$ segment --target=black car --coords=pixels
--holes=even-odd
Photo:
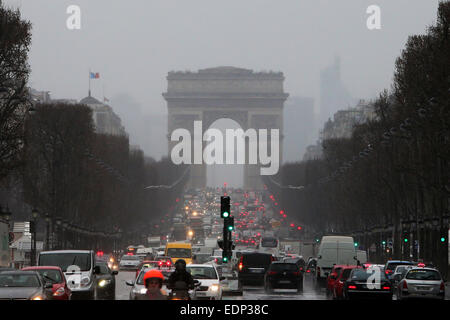
[[[243,253],[238,264],[238,279],[242,285],[249,284],[264,285],[264,277],[266,272],[271,264],[275,259],[271,254],[263,253],[252,252],[250,253]]]
[[[303,292],[303,273],[299,269],[297,263],[288,262],[274,261],[270,266],[267,271],[265,275],[264,282],[264,286],[266,293],[270,293],[274,289],[297,289],[298,294]]]
[[[306,270],[306,264],[305,260],[301,257],[289,258],[291,257],[287,257],[283,259],[283,262],[291,263],[295,263],[301,272],[304,273]]]
[[[0,300],[51,300],[52,296],[52,284],[45,282],[38,272],[34,271],[5,271],[0,273]]]
[[[115,276],[119,273],[116,271],[112,271],[108,266],[107,262],[99,261],[95,264],[100,268],[100,272],[97,276],[97,298],[102,299],[115,300],[115,287],[116,289],[115,280]]]
[[[386,276],[385,273],[375,269],[370,269],[355,268],[351,272],[348,278],[345,282],[343,291],[344,299],[348,300],[358,298],[376,298],[392,300],[393,292],[393,288],[390,281]]]

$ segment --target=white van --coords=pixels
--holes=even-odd
[[[357,259],[360,263],[361,264],[367,263],[367,252],[363,250],[357,250]]]
[[[97,283],[96,275],[100,273],[100,268],[96,266],[95,255],[92,250],[56,250],[54,251],[44,251],[39,253],[38,262],[38,266],[57,266],[61,268],[66,278],[67,284],[72,292],[72,299],[78,298],[85,299],[94,300]]]
[[[357,265],[357,255],[354,243],[353,237],[347,236],[323,236],[318,250],[316,272],[316,287],[325,285],[327,277],[333,267],[334,264],[341,265]]]

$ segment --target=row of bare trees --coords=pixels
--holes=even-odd
[[[413,234],[421,249],[413,248],[415,258],[423,258],[429,261],[440,255],[442,264],[446,265],[448,239],[446,235],[448,228],[450,189],[450,57],[450,1],[440,2],[436,25],[429,27],[426,34],[411,36],[396,63],[393,86],[391,90],[382,92],[373,104],[376,116],[374,120],[355,127],[351,139],[335,139],[322,141],[323,158],[304,162],[286,164],[282,169],[278,179],[282,185],[305,186],[305,189],[282,188],[267,180],[269,188],[280,197],[286,210],[314,231],[322,234],[331,232],[363,234],[372,234],[376,230],[388,230],[386,236],[393,239],[394,245],[390,252],[399,257],[410,249],[401,247],[401,235]],[[446,237],[445,242],[426,234],[426,228],[434,228],[434,232]]]
[[[55,229],[54,222],[59,218],[79,226],[108,233],[114,233],[120,230],[127,240],[145,243],[138,235],[148,235],[153,226],[165,218],[182,188],[182,184],[170,189],[145,189],[149,185],[169,185],[182,175],[184,168],[173,165],[166,158],[159,162],[146,158],[141,150],[130,148],[128,137],[99,134],[95,133],[91,109],[83,104],[39,104],[35,106],[35,113],[26,120],[26,143],[23,157],[26,161],[23,172],[23,185],[25,193],[25,201],[36,207],[45,215],[49,216],[52,223],[51,230]]]
[[[31,98],[27,84],[29,73],[28,57],[31,41],[31,23],[21,19],[19,10],[8,9],[0,2],[0,206],[9,205],[13,220],[30,220],[33,207],[39,212],[39,221],[49,224],[49,234],[58,234],[48,247],[56,246],[89,247],[110,245],[110,234],[120,233],[124,244],[133,242],[146,243],[139,235],[147,235],[151,232],[158,232],[153,226],[160,224],[174,207],[176,199],[182,191],[185,180],[170,188],[145,189],[149,185],[170,185],[181,176],[186,168],[174,165],[167,159],[156,161],[146,157],[140,149],[130,148],[128,137],[96,134],[91,110],[87,105],[57,103],[37,104]]]

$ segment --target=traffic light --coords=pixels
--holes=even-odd
[[[355,242],[354,245],[356,247],[358,247],[358,242]]]
[[[403,242],[406,243],[409,241],[409,237],[408,232],[404,231],[403,234]]]
[[[225,218],[224,222],[224,226],[227,231],[232,232],[234,229],[234,217],[227,217],[229,218]]]
[[[228,218],[230,215],[230,197],[228,196],[222,196],[221,199],[221,218]]]
[[[383,247],[385,244],[386,246],[386,241],[384,239],[382,242]]]

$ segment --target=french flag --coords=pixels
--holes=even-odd
[[[90,72],[90,78],[93,79],[98,79],[100,78],[100,74],[98,73],[96,73]]]

